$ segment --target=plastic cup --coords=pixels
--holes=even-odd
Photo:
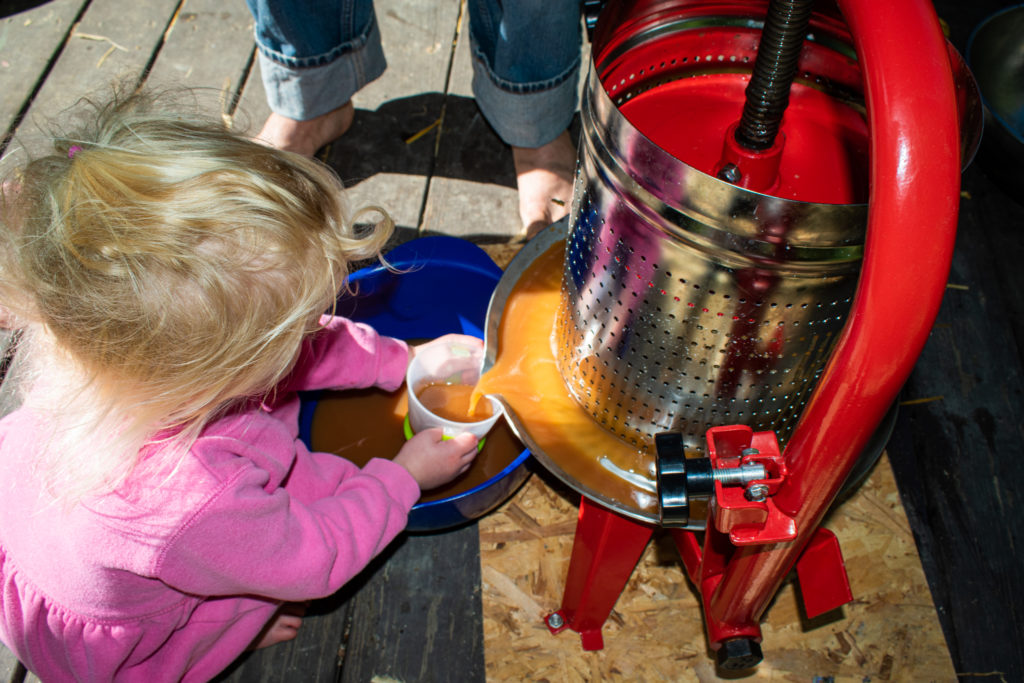
[[[482,442],[486,434],[503,414],[503,408],[496,399],[486,396],[481,399],[491,401],[492,415],[485,420],[470,422],[449,420],[428,410],[416,394],[427,384],[460,384],[475,386],[480,376],[484,352],[482,346],[472,346],[456,341],[435,342],[419,350],[410,363],[406,377],[408,400],[407,436],[432,427],[442,427],[445,438],[450,438],[465,432],[471,432]]]

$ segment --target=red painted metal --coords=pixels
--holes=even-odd
[[[673,530],[673,536],[690,578],[700,593],[709,643],[713,650],[718,650],[724,640],[735,638],[749,638],[761,642],[761,631],[758,623],[727,623],[720,620],[709,619],[711,600],[722,580],[725,571],[738,549],[729,539],[728,533],[724,533],[711,526],[704,534],[703,546],[694,531]]]
[[[852,34],[864,80],[870,138],[870,183],[868,235],[859,287],[844,332],[780,459],[766,459],[772,465],[771,504],[778,516],[770,522],[769,507],[746,506],[723,488],[715,523],[704,535],[703,546],[693,531],[672,531],[688,574],[701,593],[710,646],[717,650],[724,640],[742,636],[760,641],[759,619],[782,582],[801,556],[804,575],[823,574],[830,580],[824,586],[800,579],[809,616],[835,607],[849,600],[849,588],[836,540],[817,531],[818,525],[915,363],[938,312],[950,264],[956,231],[961,161],[956,99],[947,44],[929,0],[839,0],[838,6]],[[654,530],[583,499],[562,608],[554,614],[563,622],[553,632],[570,628],[581,633],[585,650],[603,647],[600,630]],[[707,88],[708,108],[687,106],[687,127],[702,134],[679,136],[671,98],[659,105],[636,98],[621,108],[624,114],[663,148],[706,172],[714,172],[722,148],[706,144],[708,130],[717,126],[717,140],[740,114],[725,116],[732,96],[722,90],[735,84],[708,78],[677,81],[679,102],[693,103],[691,88]],[[820,192],[857,192],[856,183],[845,185],[827,172],[804,174],[814,185],[790,189],[805,201],[851,203],[858,197],[822,198]],[[700,140],[705,159],[672,147],[674,139]],[[786,125],[798,126],[801,99],[798,92],[787,110]],[[823,147],[794,152],[790,134],[785,156],[821,155]],[[811,92],[805,110],[814,118],[825,112]],[[678,4],[669,0],[652,0],[651,5],[671,13]],[[781,526],[796,535],[793,541],[779,543]],[[746,524],[752,531],[731,540],[730,533]],[[841,169],[826,153],[824,162],[838,173]],[[618,49],[616,39],[606,40],[608,53]],[[721,434],[731,450],[735,435]],[[637,27],[627,27],[618,34],[627,38]],[[860,132],[835,121],[856,138]],[[722,2],[726,9],[750,4]],[[606,11],[617,12],[615,2]]]
[[[868,172],[864,165],[868,157],[868,131],[864,118],[852,107],[837,107],[833,98],[805,83],[794,83],[781,129],[785,142],[784,154],[771,160],[772,167],[759,169],[754,175],[763,183],[765,175],[773,175],[771,195],[788,199],[831,204],[863,204],[868,198]],[[728,147],[731,132],[742,113],[748,77],[727,73],[715,73],[697,78],[683,78],[634,97],[619,106],[620,112],[659,147],[691,166],[710,175],[716,175],[721,166],[723,146]],[[680,134],[680,112],[685,112],[685,135]]]
[[[709,523],[704,533],[703,548],[698,545],[696,534],[690,531],[674,531],[674,538],[690,577],[700,591],[708,636],[712,649],[717,650],[725,639],[743,637],[761,641],[760,627],[756,622],[730,623],[707,618],[711,613],[712,601],[729,565],[741,546],[759,546],[790,541],[797,535],[793,520],[780,512],[770,498],[763,501],[749,501],[743,496],[744,487],[726,486],[716,480],[715,494],[709,505]],[[716,469],[758,463],[765,466],[768,478],[750,483],[767,485],[770,494],[776,492],[785,480],[786,472],[775,435],[771,432],[754,432],[750,427],[738,425],[712,428],[707,431],[708,456]],[[742,454],[749,449],[756,449],[757,454]]]
[[[819,527],[796,563],[796,567],[801,595],[807,618],[813,618],[850,602],[853,598],[839,542],[834,533],[827,529]]]
[[[781,543],[793,540],[798,535],[793,519],[778,509],[770,496],[762,501],[748,500],[743,486],[726,486],[716,480],[714,493],[709,506],[709,517],[713,522],[714,530],[727,535],[730,543],[737,546]],[[769,494],[774,494],[782,485],[786,476],[786,469],[774,432],[754,432],[750,427],[740,425],[711,428],[707,433],[707,450],[713,469],[719,470],[751,464],[762,464],[769,476],[762,480],[755,480],[748,483],[765,485]],[[743,451],[752,448],[759,453],[743,455]]]
[[[735,133],[738,128],[738,122],[727,130],[723,146],[721,160],[714,170],[714,175],[721,177],[722,170],[731,165],[735,168],[739,176],[737,180],[728,179],[734,184],[746,189],[767,194],[777,194],[780,183],[779,169],[785,144],[785,134],[780,132],[770,149],[762,151],[755,151],[742,146],[735,137]]]
[[[546,620],[550,630],[555,633],[569,628],[580,633],[583,650],[599,650],[603,648],[602,627],[641,556],[655,528],[638,522],[615,513],[583,497],[580,504],[576,533],[561,608]]]
[[[960,151],[955,92],[946,45],[935,13],[928,0],[842,0],[839,4],[851,30],[863,70],[871,138],[871,188],[867,244],[858,291],[841,338],[785,450],[788,477],[774,498],[778,508],[795,519],[799,534],[797,541],[772,547],[739,548],[726,565],[722,579],[707,603],[707,623],[735,629],[755,625],[782,581],[796,561],[865,445],[909,374],[925,342],[939,308],[952,255],[959,203]]]
[[[700,572],[703,555],[701,543],[694,532],[681,529],[672,529],[671,532],[689,578],[695,585],[700,586]]]

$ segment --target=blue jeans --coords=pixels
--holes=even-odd
[[[307,120],[334,110],[347,102],[355,92],[384,73],[386,65],[372,0],[246,0],[255,21],[255,35],[262,78],[269,106],[274,112],[296,120]]]
[[[581,37],[579,0],[468,0],[473,64],[473,93],[484,116],[507,145],[536,148],[553,140],[568,127],[577,106]],[[308,120],[345,104],[358,90],[382,74],[387,66],[371,0],[246,0],[256,22],[255,32],[262,78],[271,110],[295,120]]]
[[[473,56],[473,93],[484,116],[506,144],[520,147],[538,147],[551,141],[568,128],[577,105],[579,76],[581,63],[581,17],[579,0],[468,0],[471,44]]]

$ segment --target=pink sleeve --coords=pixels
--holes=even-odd
[[[404,528],[409,510],[419,497],[419,488],[405,469],[387,460],[373,459],[360,471],[354,464],[333,495],[306,503],[280,487],[267,492],[268,473],[255,466],[243,467],[173,538],[157,562],[156,573],[161,580],[180,590],[201,595],[255,594],[286,601],[299,601],[331,595],[356,574]]]
[[[409,356],[408,346],[403,341],[380,335],[371,326],[335,316],[325,316],[320,320],[324,326],[304,344],[296,367],[282,385],[289,391],[357,388],[378,386],[386,390],[395,390],[403,383]]]

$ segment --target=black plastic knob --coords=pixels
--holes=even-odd
[[[685,528],[689,522],[690,505],[693,498],[709,497],[715,488],[711,463],[708,458],[687,459],[681,432],[663,432],[655,435],[656,456],[656,476],[659,500],[659,517],[661,525],[666,527]]]

